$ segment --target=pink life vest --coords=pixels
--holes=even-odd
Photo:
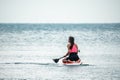
[[[72,48],[72,49],[69,50],[70,53],[77,53],[78,51],[78,50],[75,44],[74,44]]]

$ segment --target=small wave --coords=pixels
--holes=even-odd
[[[49,65],[51,63],[41,63],[29,62],[6,62],[4,63],[0,63],[1,64],[29,64],[42,65]]]

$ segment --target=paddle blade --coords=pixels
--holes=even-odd
[[[53,59],[53,60],[56,64],[59,60],[60,59]]]

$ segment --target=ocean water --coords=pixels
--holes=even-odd
[[[113,23],[109,24],[0,24],[0,80],[120,80],[120,23],[116,23],[112,24]],[[64,55],[67,51],[66,45],[67,45],[69,36],[74,36],[75,38],[75,42],[78,46],[80,50],[80,51],[79,55],[84,65],[85,64],[89,64],[89,65],[70,66],[66,66],[62,64],[61,59],[57,64],[52,61],[52,59],[58,58]]]

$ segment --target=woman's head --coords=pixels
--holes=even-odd
[[[70,36],[69,35],[69,40],[67,40],[71,43],[74,43],[74,37]]]
[[[74,44],[74,37],[70,36],[68,42],[69,40],[70,45],[71,44],[70,48],[71,50]]]

